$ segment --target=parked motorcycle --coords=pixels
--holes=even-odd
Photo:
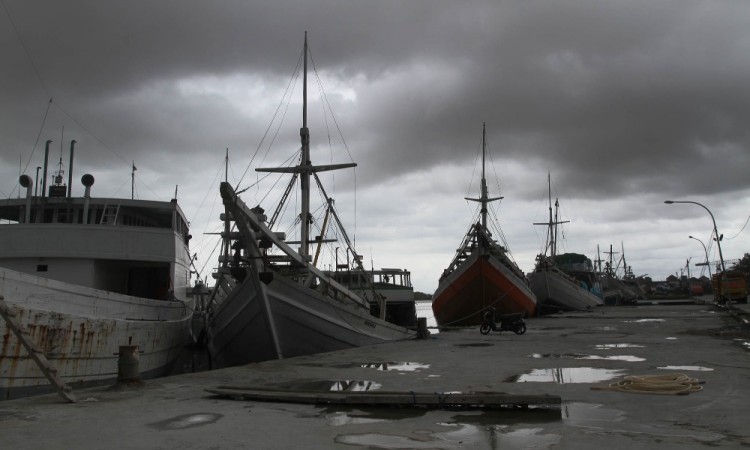
[[[493,331],[497,332],[506,331],[511,331],[519,335],[526,333],[526,324],[523,318],[524,313],[507,314],[498,316],[499,325],[496,320],[496,312],[494,308],[488,308],[483,315],[483,321],[480,327],[481,334],[485,335]]]

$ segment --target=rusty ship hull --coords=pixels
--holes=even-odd
[[[118,374],[118,354],[120,345],[138,346],[139,369],[143,378],[151,378],[165,375],[171,371],[189,333],[190,322],[182,302],[168,302],[138,298],[74,285],[0,268],[0,293],[33,344],[43,352],[61,379],[74,388],[115,382]],[[10,399],[51,392],[55,389],[5,322],[0,321],[0,399]]]

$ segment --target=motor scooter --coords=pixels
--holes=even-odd
[[[483,321],[480,327],[480,332],[484,335],[489,334],[491,330],[496,332],[507,331],[511,331],[519,335],[525,334],[527,327],[523,318],[525,314],[523,313],[516,313],[497,316],[500,323],[498,324],[496,320],[496,309],[491,307],[486,310],[483,315]]]

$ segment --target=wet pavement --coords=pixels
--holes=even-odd
[[[601,307],[592,312],[560,314],[528,320],[528,331],[523,336],[505,332],[481,335],[476,328],[435,333],[427,340],[402,342],[147,381],[142,387],[97,388],[77,391],[78,404],[67,404],[55,395],[0,402],[0,426],[3,448],[150,449],[260,448],[265,449],[494,449],[521,448],[526,449],[737,448],[750,447],[750,354],[750,308],[742,304],[732,311],[708,303],[680,305],[643,304],[635,307]],[[561,407],[439,410],[407,407],[355,408],[232,400],[211,395],[204,390],[226,385],[282,387],[288,389],[424,392],[501,392],[526,395],[549,394],[562,397]],[[700,380],[703,390],[685,395],[665,395],[597,390],[630,375],[662,375],[681,374]]]

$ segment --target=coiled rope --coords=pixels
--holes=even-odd
[[[647,394],[670,395],[687,395],[693,392],[702,391],[704,382],[694,378],[689,377],[684,374],[667,374],[665,375],[639,375],[627,376],[623,379],[617,382],[604,386],[595,386],[590,389],[597,390],[610,390],[615,391]]]

